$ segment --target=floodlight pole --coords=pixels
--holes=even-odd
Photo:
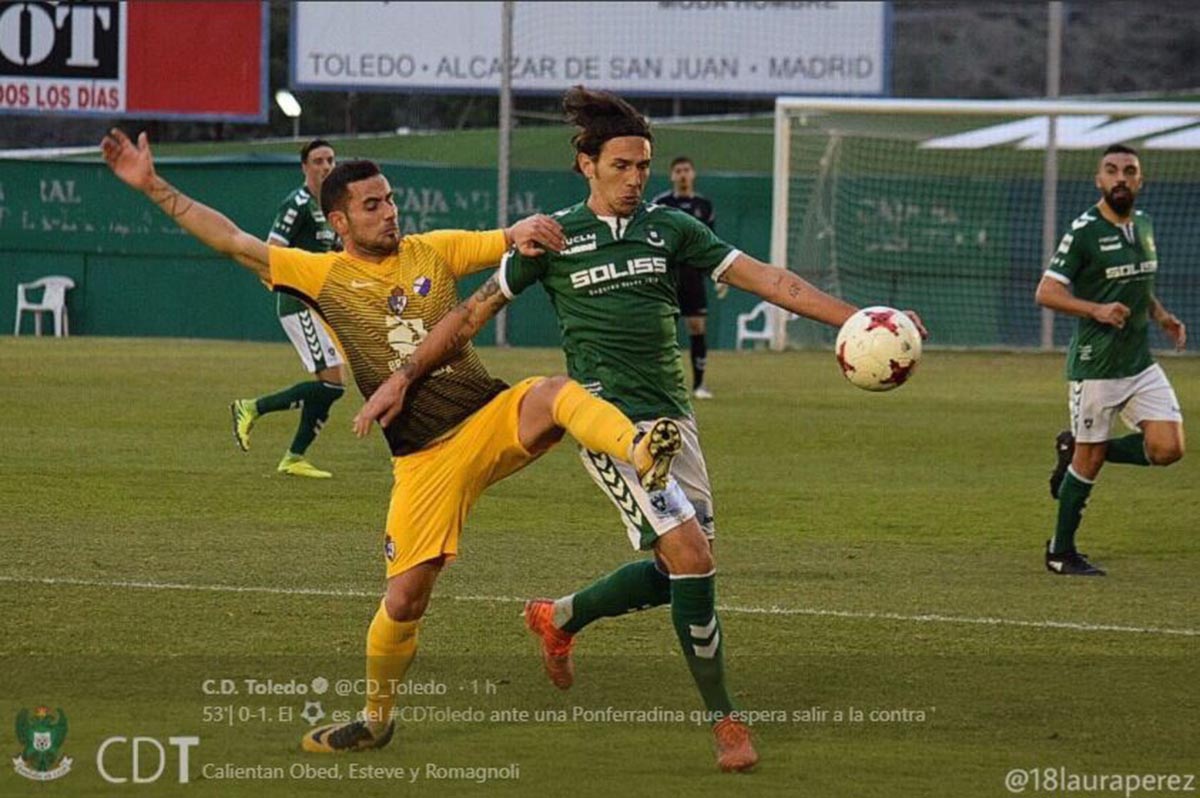
[[[1042,247],[1043,259],[1039,266],[1039,271],[1043,269],[1054,251],[1057,232],[1057,192],[1058,174],[1057,151],[1057,114],[1049,114],[1048,119],[1048,132],[1045,153],[1043,191],[1043,224]],[[1060,97],[1061,81],[1063,10],[1062,0],[1053,0],[1048,6],[1047,66],[1046,71],[1046,98],[1051,101]],[[1054,341],[1054,311],[1044,307],[1041,314],[1041,349],[1052,350]]]
[[[514,11],[514,0],[505,0],[501,5],[501,35],[500,60],[502,65],[500,81],[497,181],[497,223],[499,228],[506,228],[510,222],[508,212],[511,150],[512,108],[512,77],[510,68],[512,57],[512,31]],[[502,308],[496,317],[495,342],[497,346],[508,346],[507,308]]]

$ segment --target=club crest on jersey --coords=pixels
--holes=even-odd
[[[656,247],[662,248],[666,247],[666,242],[659,233],[655,227],[649,227],[647,234],[646,243]]]
[[[403,312],[407,305],[408,298],[403,290],[399,287],[394,287],[387,301],[389,310],[396,316],[400,316]]]
[[[413,288],[414,293],[422,297],[424,297],[428,295],[431,289],[431,280],[426,276],[420,276],[414,281]]]

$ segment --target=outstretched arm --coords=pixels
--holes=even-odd
[[[444,316],[420,343],[410,357],[375,391],[355,417],[353,422],[356,435],[361,438],[369,432],[372,422],[376,420],[385,428],[402,410],[405,395],[409,387],[440,365],[469,342],[509,301],[502,292],[497,276],[493,275],[472,295]]]
[[[244,232],[223,214],[189,197],[156,174],[147,136],[144,132],[139,135],[136,145],[119,129],[112,128],[101,144],[103,156],[115,175],[129,186],[143,193],[183,229],[212,249],[230,257],[254,272],[262,280],[269,281],[269,256],[266,242]]]
[[[768,265],[741,252],[720,277],[721,281],[755,294],[769,302],[806,318],[840,327],[856,311],[855,307],[838,298],[824,292],[789,270]],[[904,311],[917,326],[923,338],[927,332],[919,316],[913,311]]]

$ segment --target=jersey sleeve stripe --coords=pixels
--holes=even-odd
[[[1054,271],[1048,269],[1044,272],[1044,276],[1051,278],[1065,285],[1070,285],[1072,281],[1066,276]]]
[[[502,294],[509,300],[513,300],[515,296],[510,287],[507,277],[507,268],[512,256],[511,250],[502,255],[496,274]]]
[[[718,283],[725,272],[732,264],[736,258],[743,253],[737,249],[732,249],[712,272],[711,277],[714,283]]]

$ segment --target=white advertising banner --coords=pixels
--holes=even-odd
[[[883,2],[707,2],[648,0],[637,2],[515,2],[511,67],[514,91],[557,92],[577,83],[637,95],[704,96],[773,96],[781,94],[880,95],[888,92],[889,6]],[[469,92],[498,90],[502,66],[500,62],[501,2],[322,2],[308,1],[295,4],[292,13],[291,81],[297,89]]]

